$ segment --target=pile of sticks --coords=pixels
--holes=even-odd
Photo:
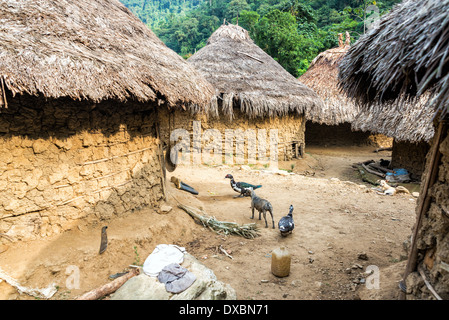
[[[368,175],[367,174],[367,173],[380,177],[381,179],[385,179],[386,175],[386,173],[392,173],[393,171],[382,166],[378,163],[377,163],[373,160],[369,160],[364,162],[358,163],[354,166],[359,172],[361,176],[363,181],[367,182],[374,185],[378,185],[377,179],[374,179]]]
[[[209,216],[202,211],[196,208],[187,206],[179,203],[178,207],[182,209],[186,212],[193,218],[201,223],[205,227],[219,234],[230,235],[230,234],[235,235],[241,236],[248,239],[252,239],[259,236],[259,231],[257,225],[254,223],[240,225],[234,222],[228,222],[216,220],[215,217]]]

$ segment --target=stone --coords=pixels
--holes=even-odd
[[[43,139],[37,139],[32,145],[33,150],[35,154],[39,154],[42,153],[48,149],[48,143]]]
[[[54,137],[53,142],[59,149],[70,150],[72,147],[72,141],[69,139],[65,139],[63,140],[55,138]]]
[[[167,213],[171,211],[172,209],[172,207],[168,205],[162,205],[160,208],[161,213]]]
[[[187,269],[196,276],[196,281],[188,288],[184,291],[178,294],[174,294],[165,290],[165,285],[159,282],[156,277],[151,277],[143,273],[130,279],[111,296],[111,300],[236,300],[236,295],[235,290],[227,284],[218,281],[213,271],[208,268],[199,262],[196,258],[185,252],[183,263],[180,265]]]
[[[368,259],[368,257],[366,253],[363,252],[358,254],[358,258],[359,260],[363,260],[367,261]]]

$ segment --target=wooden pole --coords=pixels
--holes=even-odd
[[[402,282],[405,284],[408,275],[416,270],[418,253],[417,242],[417,238],[422,222],[422,217],[428,210],[430,206],[431,195],[429,190],[435,183],[439,169],[439,163],[441,158],[441,154],[439,151],[440,145],[444,137],[444,135],[447,131],[447,125],[446,121],[440,121],[438,127],[437,132],[434,138],[434,143],[432,149],[429,171],[424,184],[421,200],[418,205],[417,218],[412,236],[412,240],[410,252]],[[404,292],[400,292],[400,300],[405,300],[406,297]]]
[[[139,274],[139,268],[132,268],[132,270],[126,274],[98,288],[92,290],[84,294],[75,300],[96,300],[114,292],[118,289],[127,281],[131,278]]]

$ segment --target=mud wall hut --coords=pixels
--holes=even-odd
[[[72,227],[82,219],[89,221],[105,220],[144,207],[158,207],[163,197],[163,171],[158,130],[158,110],[166,108],[184,108],[198,113],[202,106],[207,106],[214,91],[203,77],[174,52],[166,47],[151,31],[117,0],[53,1],[6,1],[0,2],[0,151],[0,233],[14,240],[26,240],[55,234]]]
[[[352,123],[352,127],[362,131],[376,132],[389,137],[393,137],[391,160],[389,167],[390,169],[399,168],[404,168],[410,173],[410,177],[414,180],[420,181],[423,173],[425,169],[426,157],[430,148],[430,142],[434,135],[433,118],[433,113],[430,108],[426,108],[424,100],[413,103],[405,103],[393,106],[386,110],[378,108],[377,109],[361,111],[356,117]]]
[[[306,73],[299,77],[299,80],[313,90],[320,96],[324,103],[323,108],[315,108],[310,110],[306,116],[306,144],[311,145],[371,145],[374,147],[391,147],[393,139],[381,134],[377,134],[367,130],[356,130],[352,127],[352,123],[359,113],[361,109],[341,92],[338,86],[338,66],[341,60],[348,50],[350,46],[350,35],[346,31],[346,39],[343,43],[343,35],[339,33],[339,46],[335,48],[327,50],[319,54],[311,63]]]
[[[339,76],[343,90],[366,110],[376,113],[386,112],[405,103],[417,104],[425,98],[425,109],[433,115],[434,133],[427,159],[424,176],[416,209],[416,221],[412,232],[408,255],[407,265],[403,275],[401,298],[414,299],[449,299],[449,112],[449,61],[446,56],[449,49],[449,22],[446,15],[449,10],[449,0],[405,0],[381,19],[378,27],[359,39],[351,48],[341,63]]]
[[[321,107],[321,101],[316,93],[298,81],[272,58],[253,42],[246,30],[237,25],[227,24],[217,29],[209,38],[206,46],[197,52],[186,61],[201,72],[204,76],[216,89],[216,97],[211,108],[212,116],[208,118],[197,118],[201,123],[201,130],[216,129],[224,138],[226,130],[255,130],[255,137],[251,138],[253,142],[258,144],[265,140],[268,146],[270,137],[270,129],[278,130],[278,160],[288,159],[300,155],[304,148],[304,137],[305,125],[304,114],[307,109]],[[177,128],[181,126],[191,132],[194,123],[185,119],[186,115],[179,113],[173,116],[175,122],[172,127]]]

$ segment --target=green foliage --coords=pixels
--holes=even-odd
[[[232,23],[237,24],[248,30],[252,39],[287,70],[296,77],[304,73],[318,53],[333,47],[337,46],[338,33],[350,32],[352,42],[356,41],[367,29],[366,21],[373,18],[378,13],[367,10],[369,6],[375,4],[379,10],[379,15],[386,14],[399,0],[319,0],[136,0],[120,0],[138,17],[153,30],[160,39],[169,47],[186,58],[205,46],[208,38],[225,20]]]

